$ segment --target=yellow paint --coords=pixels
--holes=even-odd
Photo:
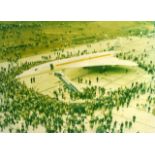
[[[68,64],[71,64],[77,62],[81,62],[86,60],[90,60],[94,59],[108,56],[112,56],[112,54],[106,54],[102,55],[93,57],[84,58],[79,60],[74,60],[72,61],[59,64],[58,64],[55,66],[60,66]]]

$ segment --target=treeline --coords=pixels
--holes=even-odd
[[[42,26],[42,24],[36,23],[37,22],[31,23],[27,22],[26,24],[26,22],[22,23],[21,22],[11,23],[10,22],[6,23],[1,22],[0,25],[0,30],[7,31],[10,29],[14,29],[18,28],[19,29],[28,28],[32,28],[37,27],[37,28]]]

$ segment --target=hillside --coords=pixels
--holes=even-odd
[[[94,42],[105,39],[109,39],[114,38],[119,36],[138,35],[142,32],[145,34],[152,29],[152,22],[0,22],[0,61],[9,60],[15,56],[21,58],[19,57],[23,57],[37,54],[45,52],[50,50],[50,51],[62,49],[76,45]]]

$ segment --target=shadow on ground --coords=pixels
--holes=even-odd
[[[90,70],[88,71],[91,73],[129,73],[134,71],[134,69],[130,67],[120,66],[103,66],[105,67],[101,66],[96,66],[98,67],[85,67],[84,69]]]

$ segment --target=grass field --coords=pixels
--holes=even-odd
[[[152,30],[153,26],[152,22],[0,22],[0,61],[13,59],[15,55],[19,57],[24,57],[44,53],[47,51],[62,50],[67,47],[72,47],[76,45],[90,43],[102,40],[115,38],[119,36],[129,36],[135,35],[146,34],[147,32]]]

